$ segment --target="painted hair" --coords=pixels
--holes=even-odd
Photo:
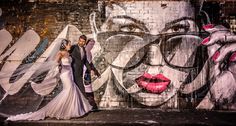
[[[70,41],[66,40],[68,39],[63,39],[61,43],[60,50],[65,50],[66,49],[66,45],[68,45]]]
[[[104,0],[102,1],[100,0],[99,9],[98,9],[100,13],[101,20],[104,21],[105,21],[106,16],[104,15],[106,15],[105,12],[106,14],[105,10],[106,12],[105,7],[107,6],[111,6],[113,4],[121,5],[119,4],[123,2],[136,1],[146,1],[144,0],[118,0],[120,1],[114,0]],[[197,16],[200,12],[202,8],[203,4],[205,0],[168,0],[171,1],[184,1],[189,2],[192,6],[193,7],[195,8],[195,13]],[[162,0],[158,0],[160,1]]]

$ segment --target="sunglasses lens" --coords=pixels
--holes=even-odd
[[[194,67],[195,58],[198,46],[202,40],[200,37],[192,35],[180,35],[172,37],[165,39],[161,42],[161,50],[163,54],[163,56],[169,64],[180,67]]]
[[[109,36],[108,37],[106,33],[102,38],[101,33],[100,36],[99,35],[98,40],[100,44],[103,49],[103,55],[105,59],[109,64],[114,64],[112,63],[116,60],[123,62],[121,61],[126,60],[129,62],[123,66],[116,66],[119,67],[123,67],[127,68],[136,66],[144,56],[145,55],[145,51],[144,48],[142,48],[137,51],[135,45],[130,45],[130,43],[137,40],[137,36],[125,34],[117,34]],[[142,38],[138,37],[138,40],[142,40]],[[124,51],[124,48],[126,48],[126,51]],[[137,42],[136,44],[138,44]],[[127,47],[128,46],[130,47]],[[128,48],[130,49],[127,49]]]

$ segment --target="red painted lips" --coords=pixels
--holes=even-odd
[[[159,94],[166,90],[168,85],[169,85],[171,81],[163,75],[162,74],[158,74],[154,76],[152,76],[152,75],[148,73],[144,73],[144,74],[136,79],[135,80],[139,86],[140,87],[146,89],[146,90],[151,92],[153,93],[157,93]]]

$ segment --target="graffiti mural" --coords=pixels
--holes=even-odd
[[[96,101],[101,108],[111,108],[115,107],[119,108],[128,107],[132,108],[139,107],[182,109],[186,108],[197,109],[236,109],[235,100],[236,96],[235,71],[236,52],[235,44],[236,36],[226,28],[220,25],[215,25],[211,24],[207,13],[202,10],[203,2],[171,1],[122,0],[118,2],[112,1],[98,1],[98,11],[90,14],[89,19],[92,33],[86,36],[95,40],[95,44],[91,51],[93,57],[92,61],[97,69],[101,73],[101,77],[92,77],[92,84],[95,95]],[[12,46],[13,37],[5,28],[1,29],[0,34],[0,62],[0,81],[1,89],[0,97],[1,99],[0,106],[4,106],[10,101],[10,97],[17,97],[17,94],[27,86],[31,88],[34,94],[29,95],[26,97],[32,97],[36,96],[45,97],[49,95],[56,95],[59,91],[60,80],[53,74],[54,68],[47,69],[42,76],[38,71],[42,71],[42,66],[46,67],[47,63],[51,61],[56,46],[62,38],[69,39],[72,43],[77,43],[79,36],[83,34],[75,25],[67,25],[60,33],[54,41],[49,43],[47,39],[41,39],[38,34],[33,29],[27,30]],[[36,105],[24,111],[37,110],[42,102],[38,100]],[[11,114],[15,112],[8,113],[2,109],[0,113]],[[55,78],[49,82],[48,78]],[[44,88],[51,89],[44,92]]]
[[[173,99],[171,107],[177,107],[177,93],[187,77],[190,71],[194,70],[195,55],[197,50],[197,46],[201,42],[201,38],[197,36],[199,31],[194,20],[194,12],[192,7],[185,2],[170,2],[167,8],[160,7],[160,1],[152,2],[138,1],[136,2],[129,2],[109,3],[106,7],[106,19],[104,23],[101,27],[101,31],[96,34],[98,41],[104,50],[103,56],[110,68],[109,72],[116,81],[114,85],[122,92],[126,93],[143,105],[152,106],[158,106],[172,99]],[[136,12],[134,15],[128,6],[138,7],[135,11],[140,12],[139,16]],[[112,104],[112,101],[117,101],[117,99],[109,101],[105,100],[105,104]],[[174,16],[166,18],[166,14],[173,15]],[[190,10],[184,12],[184,8]],[[159,15],[158,11],[164,12]],[[107,96],[105,92],[105,97],[116,98]],[[175,13],[177,9],[179,13]],[[115,92],[110,90],[107,92]],[[147,8],[146,10],[142,8]],[[145,15],[146,17],[140,15]]]
[[[230,73],[228,67],[234,67],[233,60],[222,64],[223,60],[230,60],[223,57],[227,54],[231,55],[234,51],[226,49],[221,56],[221,60],[215,60],[219,54],[220,49],[225,47],[225,43],[229,41],[233,42],[233,34],[221,26],[205,25],[211,22],[207,14],[201,10],[202,1],[189,3],[184,1],[170,1],[166,2],[158,1],[122,1],[120,2],[108,1],[101,3],[103,14],[102,24],[98,27],[95,21],[96,15],[91,13],[91,22],[95,38],[101,47],[101,54],[96,58],[98,66],[107,66],[103,71],[102,78],[94,81],[94,86],[95,90],[103,89],[101,98],[100,106],[106,107],[119,106],[128,106],[135,107],[136,103],[146,106],[154,106],[176,108],[181,108],[182,105],[180,99],[181,97],[189,100],[195,103],[195,107],[199,109],[214,109],[218,104],[222,105],[233,102],[235,95],[235,86],[233,77],[232,82],[224,80],[234,76],[233,69]],[[207,17],[203,28],[196,21],[197,13]],[[228,82],[228,86],[222,86],[222,82]],[[223,39],[225,35],[227,39]],[[224,70],[220,68],[224,66]]]

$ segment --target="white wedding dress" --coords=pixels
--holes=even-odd
[[[23,114],[20,114],[13,116],[8,117],[7,120],[15,121],[18,120],[41,120],[45,118],[46,117],[54,117],[58,119],[69,119],[75,117],[80,117],[89,112],[92,108],[92,107],[84,96],[76,85],[73,80],[73,75],[71,65],[71,57],[67,58],[63,58],[61,59],[62,67],[60,78],[62,82],[63,86],[63,90],[53,99],[45,106],[37,111]]]

